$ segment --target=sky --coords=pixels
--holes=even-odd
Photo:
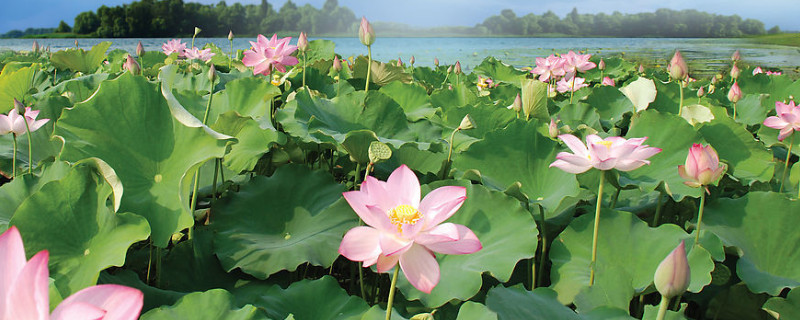
[[[555,0],[548,1],[538,0],[416,0],[394,1],[368,0],[339,0],[339,4],[351,8],[357,16],[365,16],[371,21],[383,21],[398,22],[421,27],[446,26],[473,26],[491,15],[497,15],[503,9],[512,9],[519,17],[528,13],[542,14],[550,9],[562,18],[575,7],[581,13],[593,13],[618,11],[625,13],[652,12],[659,8],[666,8],[678,10],[691,9],[726,15],[736,14],[744,18],[753,18],[763,21],[767,29],[777,25],[783,30],[791,30],[800,31],[800,20],[797,16],[800,6],[799,0],[772,0],[764,1],[742,0]],[[30,27],[56,27],[62,19],[72,27],[75,15],[84,11],[95,10],[101,5],[113,6],[132,2],[132,0],[0,0],[3,8],[0,12],[0,34],[13,29],[24,29]],[[307,3],[320,8],[325,0],[293,0],[301,6]],[[227,0],[228,4],[239,2],[245,4],[258,4],[261,0]],[[286,0],[270,0],[269,2],[278,10]],[[193,0],[204,4],[217,3],[220,0]]]

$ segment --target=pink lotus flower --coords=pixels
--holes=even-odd
[[[551,78],[555,78],[566,75],[563,68],[564,60],[554,55],[550,55],[550,56],[546,58],[536,57],[536,67],[529,72],[539,75],[539,80],[543,82],[547,82]]]
[[[196,59],[201,60],[205,62],[209,61],[216,53],[212,53],[210,48],[201,50],[196,47],[189,49],[185,49],[184,53],[184,57],[188,60]]]
[[[776,101],[775,106],[777,116],[770,116],[764,120],[763,124],[768,127],[781,130],[778,137],[779,141],[783,141],[787,137],[795,131],[800,131],[800,105],[795,105],[795,101],[790,101],[790,103],[786,104],[780,101]]]
[[[704,187],[716,183],[725,171],[727,166],[720,164],[718,154],[711,145],[705,146],[698,144],[694,144],[690,149],[684,165],[678,165],[678,172],[681,177],[686,180],[684,182],[687,186],[695,188]],[[709,192],[706,187],[706,192]]]
[[[289,44],[291,37],[286,37],[281,39],[277,39],[277,34],[274,34],[270,40],[259,34],[256,42],[249,41],[253,48],[244,52],[244,57],[242,61],[245,66],[254,67],[253,74],[269,75],[273,69],[277,70],[281,72],[286,72],[285,66],[295,65],[299,62],[297,58],[290,55],[297,50],[297,47]]]
[[[162,45],[162,50],[164,54],[169,55],[173,53],[178,53],[178,57],[184,57],[184,52],[186,49],[186,44],[182,43],[180,39],[172,39]]]
[[[734,82],[734,83],[731,87],[727,95],[728,99],[733,103],[737,102],[742,98],[743,94],[740,89],[737,82]]]
[[[681,80],[685,79],[688,75],[688,67],[682,56],[680,52],[676,50],[674,56],[670,61],[668,67],[668,72],[671,78],[675,80]]]
[[[13,226],[0,236],[0,296],[0,319],[5,320],[19,319],[62,320],[94,319],[115,320],[134,320],[138,318],[143,304],[143,294],[138,289],[117,285],[101,285],[89,287],[81,290],[62,301],[49,316],[49,273],[48,266],[49,254],[47,250],[42,251],[33,256],[30,261],[26,261],[22,239],[17,228]]]
[[[479,77],[477,87],[479,91],[489,88],[490,89],[496,87],[497,87],[498,84],[494,82],[491,78],[484,78],[480,76]]]
[[[731,69],[730,72],[730,74],[731,78],[736,79],[737,79],[741,72],[739,68],[734,64]]]
[[[360,24],[358,33],[359,37],[361,43],[366,46],[370,46],[374,43],[376,38],[375,33],[371,25],[366,18],[362,16],[362,19]]]
[[[675,296],[682,294],[687,290],[690,284],[691,274],[685,248],[685,244],[683,240],[658,266],[654,276],[654,283],[656,288],[663,297],[668,299]]]
[[[468,254],[476,252],[483,247],[473,232],[465,226],[451,223],[443,223],[459,209],[466,198],[466,188],[458,186],[447,186],[434,189],[420,202],[420,185],[416,176],[407,166],[402,165],[392,173],[385,183],[368,175],[359,191],[344,192],[344,197],[356,213],[368,226],[355,227],[346,233],[339,248],[339,253],[352,261],[363,261],[364,268],[377,263],[377,272],[385,272],[392,269],[398,262],[405,276],[414,287],[423,292],[430,293],[437,284],[440,277],[439,267],[433,252],[445,254]]]
[[[761,67],[757,67],[753,70],[752,74],[754,75],[763,73],[763,71]]]
[[[40,110],[33,110],[29,107],[26,106],[24,116],[19,114],[16,109],[12,109],[7,115],[0,114],[0,135],[12,133],[18,136],[25,134],[27,132],[25,123],[27,120],[29,132],[33,132],[36,131],[49,121],[49,119],[44,119],[36,120]]]
[[[588,54],[584,55],[577,54],[571,50],[566,54],[561,57],[564,61],[563,67],[566,74],[573,74],[573,75],[577,72],[585,72],[596,67],[595,63],[589,61],[592,55]]]
[[[766,75],[782,75],[782,72],[778,71],[776,72],[770,71],[766,71]]]
[[[622,171],[631,171],[651,162],[646,159],[662,151],[660,149],[641,144],[648,138],[637,138],[627,139],[620,137],[610,137],[603,139],[593,134],[586,136],[586,146],[575,136],[568,134],[563,134],[558,136],[573,153],[561,152],[557,155],[556,160],[549,167],[556,167],[570,173],[578,174],[587,171],[593,167],[602,170],[616,169]]]
[[[609,77],[607,76],[602,79],[601,85],[610,86],[615,86],[615,81]]]
[[[585,82],[585,78],[575,77],[573,82],[573,78],[563,78],[557,82],[557,86],[556,90],[561,93],[570,92],[574,92],[584,87],[589,87]]]

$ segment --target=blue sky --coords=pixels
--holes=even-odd
[[[502,9],[509,8],[514,10],[518,16],[530,13],[540,14],[550,10],[562,17],[574,7],[581,13],[590,13],[619,11],[625,13],[651,12],[659,8],[682,9],[693,9],[727,15],[737,14],[744,18],[754,18],[763,21],[767,29],[777,24],[784,30],[800,30],[800,18],[796,18],[800,5],[797,0],[775,0],[763,1],[741,0],[562,0],[543,1],[539,0],[425,0],[386,1],[376,0],[339,0],[340,5],[349,6],[358,16],[365,15],[372,21],[391,21],[421,26],[462,25],[471,26],[481,22],[488,16],[498,14]],[[84,11],[93,10],[103,4],[110,6],[133,2],[130,0],[4,0],[0,12],[0,34],[13,29],[24,29],[28,27],[55,27],[61,19],[72,25],[77,14]],[[294,0],[298,5],[309,3],[314,6],[321,7],[325,0]],[[226,3],[240,2],[244,4],[260,3],[260,0],[248,0],[234,1],[230,0]],[[273,0],[269,2],[278,9],[286,0]],[[213,0],[196,0],[202,3],[218,3]]]

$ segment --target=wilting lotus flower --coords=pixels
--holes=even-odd
[[[694,144],[690,149],[684,165],[678,165],[678,172],[681,177],[687,181],[683,181],[687,186],[695,188],[704,187],[707,193],[709,192],[706,186],[716,183],[726,170],[725,164],[720,164],[718,154],[711,145],[705,146],[698,144]]]
[[[289,44],[291,37],[286,37],[281,39],[277,39],[277,34],[274,34],[270,40],[259,34],[256,42],[249,41],[253,48],[244,52],[244,57],[242,61],[245,66],[254,67],[253,74],[258,74],[269,75],[273,68],[281,72],[286,72],[285,66],[295,65],[299,62],[297,58],[291,56],[292,53],[297,50],[297,47]]]
[[[570,173],[578,174],[587,171],[593,167],[602,170],[616,169],[622,171],[630,171],[650,163],[647,159],[661,151],[661,149],[642,144],[647,138],[637,138],[627,139],[620,137],[610,137],[603,139],[596,135],[592,134],[586,137],[587,144],[585,145],[576,137],[570,134],[563,134],[558,136],[573,153],[561,152],[557,155],[556,160],[549,167],[556,167]]]
[[[494,82],[491,78],[484,78],[480,76],[479,75],[479,79],[477,85],[478,90],[480,91],[484,89],[497,87],[498,84]]]
[[[738,68],[735,63],[731,68],[730,73],[731,78],[736,79],[737,79],[741,72],[739,68]]]
[[[683,294],[688,289],[690,282],[691,274],[686,254],[684,241],[682,241],[658,266],[654,276],[654,283],[656,288],[662,296],[667,299]]]
[[[737,82],[734,82],[734,83],[731,87],[727,95],[728,99],[733,103],[737,103],[742,97],[743,95],[739,87]]]
[[[138,318],[143,304],[143,294],[138,289],[117,285],[99,285],[82,289],[64,300],[49,315],[49,272],[48,267],[49,253],[45,250],[38,253],[27,262],[21,236],[17,228],[13,226],[0,236],[0,272],[0,319],[7,320],[17,319],[62,320],[93,319],[116,320],[133,320]]]
[[[781,130],[780,131],[778,138],[781,142],[795,131],[800,131],[800,105],[795,105],[795,101],[790,101],[790,103],[786,104],[780,101],[776,101],[775,106],[777,116],[770,116],[764,120],[763,124],[768,127]]]
[[[602,79],[602,83],[600,84],[607,86],[615,86],[615,81],[609,77],[607,76]]]
[[[458,186],[446,186],[435,189],[420,201],[420,186],[416,175],[406,166],[402,165],[392,173],[385,183],[368,175],[359,191],[344,192],[344,197],[356,213],[368,225],[353,228],[346,233],[340,245],[339,253],[352,261],[363,261],[364,268],[377,263],[377,272],[385,272],[393,268],[399,262],[401,269],[411,284],[419,290],[428,293],[437,285],[440,277],[439,267],[433,252],[445,254],[470,254],[483,248],[475,234],[466,226],[450,223],[443,223],[459,209],[466,198],[466,188]]]
[[[184,52],[186,49],[186,44],[182,43],[180,39],[172,39],[163,44],[162,45],[162,50],[165,55],[169,55],[173,53],[178,53],[178,57],[184,57]]]
[[[676,50],[674,55],[670,61],[668,67],[668,72],[671,78],[675,80],[682,80],[686,78],[688,74],[688,67],[681,54],[680,51]]]
[[[595,63],[589,61],[592,55],[588,54],[584,55],[577,54],[571,50],[566,54],[561,57],[564,61],[563,66],[564,71],[568,74],[573,74],[573,75],[577,72],[585,72],[596,67]]]
[[[135,75],[137,75],[141,74],[141,68],[137,61],[130,55],[127,55],[125,64],[124,62],[123,65],[123,69],[128,71]]]
[[[539,80],[543,82],[547,82],[550,78],[555,78],[566,75],[563,68],[564,60],[554,55],[551,55],[547,58],[536,57],[536,67],[529,72],[539,75]]]
[[[209,61],[216,53],[212,53],[210,48],[201,50],[195,47],[190,49],[186,49],[184,52],[184,57],[188,60],[196,59],[201,60],[205,62]]]
[[[557,86],[556,90],[561,93],[570,92],[574,92],[584,87],[589,87],[585,83],[585,79],[580,77],[574,77],[574,79],[563,78],[557,82]]]
[[[297,45],[298,51],[299,49],[302,53],[303,52],[307,51],[309,43],[305,32],[301,32],[298,38]]]
[[[365,17],[362,18],[359,28],[359,38],[361,43],[366,46],[371,46],[374,42],[376,38],[375,33],[371,25]]]
[[[35,120],[40,112],[37,110],[33,110],[29,107],[25,107],[24,116],[19,114],[16,109],[12,109],[7,115],[0,114],[0,135],[12,133],[18,136],[22,135],[26,133],[26,126],[25,122],[27,121],[28,125],[28,130],[32,132],[36,131],[49,121],[49,119],[45,119]]]

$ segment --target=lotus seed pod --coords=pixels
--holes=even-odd
[[[463,130],[475,129],[474,121],[468,113],[462,120],[458,128],[458,129]]]
[[[381,161],[390,159],[392,155],[392,152],[388,145],[382,142],[376,141],[372,141],[368,149],[368,153],[369,159],[371,163],[378,163]]]
[[[203,30],[198,27],[195,27],[194,30],[194,36],[196,36]]]
[[[659,264],[655,273],[654,280],[655,287],[663,297],[668,299],[683,294],[689,286],[691,273],[686,254],[684,240]]]

